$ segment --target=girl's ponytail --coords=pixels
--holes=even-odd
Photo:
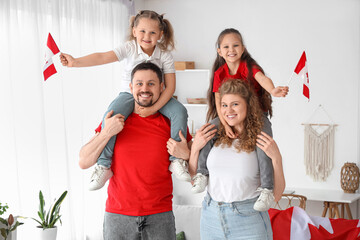
[[[159,21],[161,25],[162,23],[163,29],[162,27],[163,35],[159,44],[160,48],[164,50],[170,50],[170,51],[175,49],[174,35],[174,31],[172,26],[169,20],[165,19],[164,20],[162,15],[159,15]]]

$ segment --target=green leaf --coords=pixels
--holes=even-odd
[[[38,223],[39,223],[39,225],[43,227],[43,223],[42,223],[36,219],[35,218],[31,218]]]
[[[8,226],[8,224],[7,220],[4,219],[0,217],[0,222],[5,225]]]
[[[51,211],[51,218],[50,222],[58,215],[60,208],[60,206],[62,202],[66,196],[67,195],[67,191],[64,191],[62,195],[60,197],[56,202],[53,207]]]
[[[15,230],[18,226],[23,225],[23,223],[16,221],[15,225],[10,229],[10,232]]]
[[[40,189],[39,196],[39,202],[40,200],[39,211],[40,215],[39,215],[42,220],[44,221],[44,215],[45,217],[44,209],[45,201],[42,193]]]
[[[1,231],[1,235],[6,239],[7,238],[7,234],[5,228],[1,228],[0,231]]]
[[[43,221],[44,223],[44,219],[42,214],[38,211],[38,215],[42,222]]]

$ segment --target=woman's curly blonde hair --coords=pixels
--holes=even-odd
[[[215,141],[215,146],[223,145],[222,147],[226,146],[230,147],[233,143],[233,141],[237,139],[240,140],[235,143],[235,148],[239,151],[251,152],[255,150],[257,136],[261,131],[263,123],[262,117],[263,113],[259,104],[258,97],[248,83],[238,79],[232,79],[224,82],[219,89],[220,98],[227,94],[233,94],[238,95],[245,100],[247,107],[247,111],[242,132],[236,132],[236,130],[233,126],[232,129],[238,137],[234,139],[229,138],[226,134],[224,126],[220,122],[219,131],[219,136],[216,142]]]

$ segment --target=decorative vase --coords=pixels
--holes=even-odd
[[[359,187],[359,168],[355,165],[357,164],[353,163],[346,162],[342,168],[341,169],[341,187],[344,191],[346,193],[355,193],[355,192]]]
[[[38,227],[37,230],[37,235],[38,237],[34,239],[43,240],[56,240],[57,232],[57,227],[52,228],[48,228],[44,229],[40,227]]]

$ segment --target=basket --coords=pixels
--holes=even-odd
[[[350,163],[348,162],[344,164],[344,165],[341,169],[341,180],[340,178],[341,183],[341,187],[344,191],[346,193],[355,193],[355,192],[359,187],[359,169],[356,165],[355,163]]]

